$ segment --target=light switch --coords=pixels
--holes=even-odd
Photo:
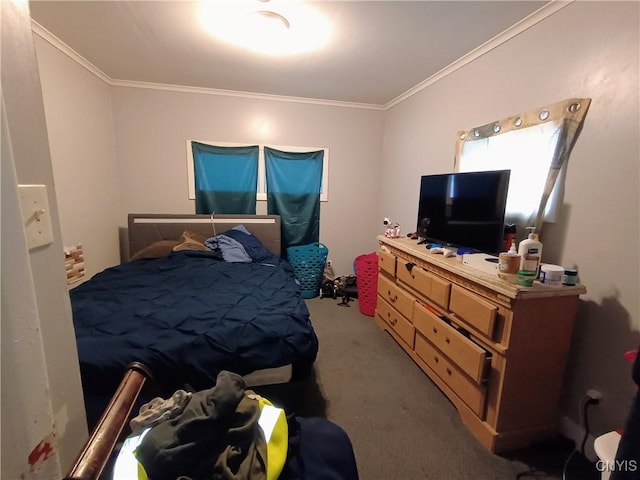
[[[18,188],[20,198],[23,222],[28,246],[31,249],[53,243],[53,234],[47,194],[47,189],[46,185],[19,185]]]

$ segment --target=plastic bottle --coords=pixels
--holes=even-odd
[[[518,277],[517,273],[520,267],[521,258],[516,249],[515,242],[511,242],[509,251],[500,253],[498,260],[498,276],[502,279],[515,284]]]
[[[527,229],[532,231],[528,234],[528,238],[520,242],[518,252],[521,258],[520,263],[520,270],[528,271],[537,273],[540,265],[543,244],[539,240],[538,236],[535,232],[535,227],[527,227]]]
[[[516,236],[516,224],[506,224],[504,228],[504,232],[505,250],[509,252],[514,241]]]

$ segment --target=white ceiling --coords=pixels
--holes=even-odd
[[[334,23],[333,41],[323,51],[286,58],[264,57],[220,42],[203,30],[197,19],[197,1],[30,1],[31,14],[35,21],[113,80],[153,83],[377,105],[385,105],[550,2],[543,1],[309,1]]]

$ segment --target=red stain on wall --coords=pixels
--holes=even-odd
[[[30,466],[30,470],[33,471],[37,470],[55,451],[55,449],[50,441],[53,434],[50,434],[41,441],[36,446],[28,456],[28,462]]]

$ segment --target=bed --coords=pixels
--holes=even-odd
[[[130,214],[128,220],[128,250],[125,262],[100,272],[70,292],[82,381],[90,424],[105,407],[122,378],[122,374],[132,362],[141,362],[153,372],[156,394],[166,396],[179,389],[203,390],[213,385],[219,372],[226,369],[244,376],[249,386],[285,382],[308,370],[316,358],[318,343],[307,309],[290,265],[280,258],[280,220],[278,216],[233,216]]]

